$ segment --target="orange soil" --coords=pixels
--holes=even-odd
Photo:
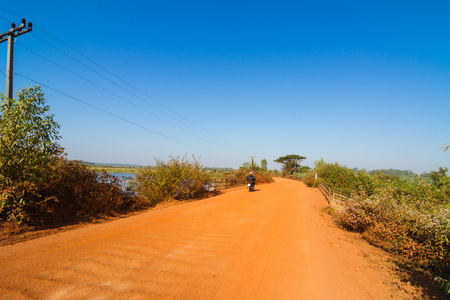
[[[351,234],[336,228],[320,210],[328,205],[317,189],[308,188],[301,182],[277,178],[275,183],[257,186],[257,191],[249,193],[245,188],[233,189],[213,198],[155,210],[106,223],[88,226],[13,245],[0,247],[0,294],[2,299],[121,299],[129,297],[135,299],[163,298],[172,299],[389,299],[411,299],[425,296],[418,289],[400,281],[389,271],[387,256],[381,251],[361,241]]]

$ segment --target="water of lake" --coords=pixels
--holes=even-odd
[[[130,185],[131,180],[135,179],[136,178],[136,174],[130,173],[115,173],[111,172],[110,175],[113,175],[119,177],[121,180],[120,184],[123,190],[127,189]]]
[[[130,173],[110,173],[108,174],[114,175],[120,178],[129,178],[131,177],[132,179],[136,178],[136,174]]]

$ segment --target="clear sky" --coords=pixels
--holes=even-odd
[[[302,164],[312,166],[320,158],[352,168],[410,170],[419,173],[450,166],[450,151],[444,152],[439,145],[450,142],[450,5],[449,1],[197,1],[84,1],[25,0],[0,3],[0,32],[8,31],[11,22],[20,23],[19,16],[33,22],[33,31],[16,38],[14,90],[40,82],[57,121],[61,126],[62,144],[71,159],[99,162],[153,165],[155,158],[166,161],[169,156],[196,155],[206,167],[237,167],[254,155],[256,163],[266,158],[271,169],[281,167],[272,160],[288,154],[298,154],[308,157]],[[0,89],[4,93],[7,43],[0,44]]]

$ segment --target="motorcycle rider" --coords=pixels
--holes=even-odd
[[[251,173],[246,177],[248,178],[246,178],[248,183],[252,185],[253,189],[254,188],[256,179],[253,174],[253,172],[249,172]]]

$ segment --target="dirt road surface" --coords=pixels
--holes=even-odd
[[[275,183],[257,186],[257,191],[249,193],[245,188],[236,188],[214,198],[149,211],[141,214],[107,223],[90,225],[83,228],[0,248],[0,294],[3,299],[256,299],[413,299],[413,292],[407,284],[400,287],[381,265],[387,263],[380,251],[336,228],[320,210],[328,204],[317,189],[307,188],[303,183],[284,179],[276,179]]]

